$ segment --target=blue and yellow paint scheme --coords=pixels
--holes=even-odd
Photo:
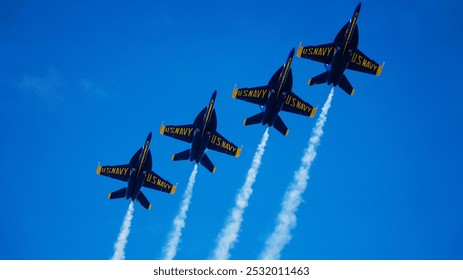
[[[261,107],[262,112],[244,120],[244,125],[249,125],[261,123],[265,126],[274,127],[283,135],[288,135],[289,131],[279,115],[279,111],[283,111],[303,115],[312,118],[315,114],[317,109],[297,96],[292,90],[293,79],[292,74],[291,65],[296,50],[293,47],[284,65],[279,68],[274,74],[267,85],[250,88],[236,88],[236,84],[232,94],[233,98],[256,104]]]
[[[357,23],[361,5],[361,1],[357,6],[352,17],[342,28],[336,36],[333,43],[302,47],[302,43],[298,49],[298,56],[302,58],[310,59],[324,64],[328,70],[310,79],[308,83],[310,86],[325,83],[329,85],[338,86],[350,95],[354,95],[354,89],[344,74],[345,70],[348,69],[378,76],[381,74],[384,64],[380,65],[376,62],[368,57],[358,49],[359,35]]]
[[[173,161],[186,160],[201,164],[212,173],[216,172],[216,167],[214,166],[205,152],[208,149],[237,157],[240,155],[242,148],[239,148],[216,131],[217,129],[217,117],[214,107],[217,94],[217,91],[214,91],[208,104],[197,116],[192,125],[166,125],[162,124],[160,130],[160,134],[168,136],[191,144],[191,148],[172,156]]]
[[[151,204],[141,190],[142,187],[144,187],[171,194],[174,194],[176,190],[176,186],[173,185],[154,172],[152,170],[152,158],[150,150],[150,145],[152,133],[150,132],[145,142],[144,146],[139,149],[132,157],[129,164],[110,166],[111,165],[104,166],[98,165],[96,172],[98,174],[122,181],[127,182],[127,186],[109,194],[107,198],[111,199],[124,198],[139,202],[142,206],[148,210],[151,210]]]

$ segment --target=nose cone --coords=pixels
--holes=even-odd
[[[293,47],[290,52],[288,58],[293,58],[295,53],[295,48]]]
[[[360,1],[355,10],[356,13],[359,13],[361,8],[361,3]]]
[[[152,132],[150,132],[147,137],[146,142],[151,142]]]
[[[216,99],[217,91],[218,90],[214,90],[214,91],[211,97],[211,100],[215,100]]]

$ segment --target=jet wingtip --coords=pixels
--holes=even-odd
[[[240,155],[242,150],[242,147],[238,148],[236,153],[235,156],[237,159]]]
[[[310,118],[313,118],[315,115],[318,109],[318,106],[314,108],[313,107],[311,113],[310,114]]]
[[[216,171],[216,167],[213,167],[212,171],[211,172],[211,173],[215,173]]]
[[[152,206],[152,204],[149,204],[147,208],[147,210],[151,210]]]
[[[170,193],[170,194],[174,194],[176,192],[177,186],[177,185],[173,186],[172,187]]]
[[[381,74],[385,63],[384,61],[382,65],[378,67],[376,74],[376,76],[382,75]]]
[[[236,99],[237,94],[238,90],[236,86],[236,84],[235,84],[232,94],[232,98]]]
[[[160,130],[160,134],[163,135],[164,135],[165,129],[165,125],[162,123]]]
[[[96,172],[99,176],[101,172],[101,166],[99,162],[97,168]]]
[[[301,57],[303,49],[302,44],[302,42],[300,42],[297,53],[298,58],[299,57]]]

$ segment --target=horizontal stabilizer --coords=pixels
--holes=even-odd
[[[140,191],[138,195],[137,200],[145,209],[149,210],[151,209],[151,205],[147,198],[146,197],[143,193],[143,192]]]
[[[328,75],[328,71],[325,72],[320,74],[312,78],[308,81],[309,86],[314,85],[322,84],[327,82]]]
[[[285,136],[287,136],[289,132],[288,128],[286,126],[282,120],[280,116],[277,116],[277,117],[273,125],[275,129],[279,131],[279,132]]]
[[[190,151],[190,149],[186,149],[188,150],[183,151],[172,156],[172,160],[174,161],[187,160],[189,159]]]
[[[107,198],[112,199],[125,198],[126,194],[127,188],[126,189],[125,187],[121,189],[111,193],[107,196],[109,197]]]
[[[352,86],[345,75],[343,75],[338,85],[338,86],[342,89],[347,93],[352,96],[354,94],[354,90]]]
[[[243,123],[245,126],[250,125],[261,123],[263,118],[263,112],[261,112],[249,118],[245,119]]]
[[[216,170],[215,166],[212,163],[207,155],[208,154],[204,154],[202,159],[200,163],[208,170],[212,173],[214,173]]]

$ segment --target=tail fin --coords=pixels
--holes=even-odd
[[[289,132],[288,128],[286,126],[282,120],[280,116],[277,116],[277,117],[273,125],[275,129],[279,131],[279,132],[285,136],[287,136]]]
[[[112,199],[125,198],[126,194],[127,188],[126,189],[125,187],[121,189],[111,193],[107,196],[109,197],[107,198]]]
[[[352,86],[345,75],[343,75],[338,85],[342,89],[347,93],[352,96],[354,94],[354,90]]]
[[[215,166],[212,163],[208,157],[207,154],[204,154],[202,159],[200,163],[208,170],[212,173],[214,173],[216,170]]]
[[[188,160],[190,155],[190,149],[186,149],[188,150],[183,151],[172,156],[172,159],[173,161]]]
[[[263,118],[263,112],[261,112],[249,118],[245,119],[243,123],[245,126],[250,125],[261,123]]]
[[[309,79],[308,83],[310,86],[313,85],[322,84],[327,82],[328,76],[328,71],[326,71],[310,79]]]
[[[137,200],[145,209],[149,210],[151,209],[151,205],[149,201],[148,201],[146,197],[143,193],[143,192],[140,191],[138,195]]]

